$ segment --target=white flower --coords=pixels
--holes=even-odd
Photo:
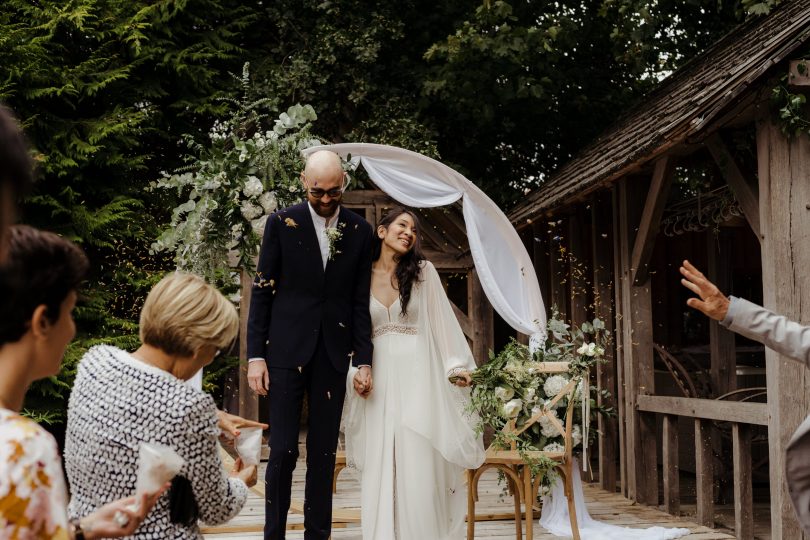
[[[561,453],[565,451],[565,447],[561,444],[557,443],[551,443],[547,445],[543,448],[543,452],[548,452]]]
[[[596,344],[592,342],[587,344],[583,343],[583,344],[577,351],[578,354],[587,356],[592,357],[596,354]]]
[[[334,227],[327,227],[324,231],[327,240],[328,246],[328,260],[332,260],[336,255],[341,252],[337,248],[337,242],[339,242],[342,237],[342,232],[340,228]]]
[[[247,156],[248,155],[244,152],[240,153],[240,154],[238,159],[240,163],[244,162],[246,160]]]
[[[248,220],[252,220],[257,218],[262,215],[263,212],[261,207],[252,203],[249,201],[244,201],[241,206],[241,212],[244,218]]]
[[[545,382],[543,388],[546,395],[550,398],[556,397],[570,381],[567,377],[560,375],[551,375]]]
[[[510,387],[505,387],[501,386],[496,388],[494,392],[496,397],[502,401],[506,402],[511,399],[514,395],[514,390]]]
[[[249,198],[254,198],[260,195],[264,192],[264,188],[262,182],[258,177],[254,176],[249,176],[242,190],[244,195]]]
[[[503,409],[503,413],[505,417],[510,418],[516,418],[522,408],[523,402],[519,399],[513,399],[504,404]]]
[[[265,192],[259,197],[258,201],[264,210],[265,214],[270,214],[276,210],[278,206],[277,200],[274,192]]]
[[[535,400],[536,396],[536,391],[535,389],[530,387],[526,391],[524,395],[525,400],[530,402]]]
[[[549,415],[555,418],[555,419],[559,419],[556,410],[551,410],[548,414],[541,416],[538,422],[541,427],[542,435],[548,438],[553,437],[559,436],[561,435],[555,425],[549,417]]]
[[[262,149],[265,147],[266,143],[265,139],[264,138],[260,138],[258,139],[257,139],[255,144],[258,149]]]
[[[265,226],[269,216],[265,214],[265,215],[257,219],[251,221],[252,229],[258,234],[262,234],[265,228]]]
[[[583,437],[582,431],[580,425],[573,425],[572,430],[572,441],[574,448],[582,443]]]

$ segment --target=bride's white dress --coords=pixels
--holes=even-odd
[[[370,302],[374,350],[372,371],[374,390],[367,400],[361,399],[350,389],[354,371],[349,374],[344,426],[348,464],[359,470],[362,476],[361,517],[364,540],[438,540],[463,538],[467,494],[463,469],[479,467],[484,459],[482,439],[473,432],[474,419],[465,410],[470,390],[456,387],[448,382],[448,374],[458,368],[473,370],[476,365],[433,265],[428,262],[423,265],[419,283],[414,285],[405,316],[398,299],[390,306],[385,306],[372,296]]]

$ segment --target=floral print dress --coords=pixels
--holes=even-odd
[[[0,540],[68,540],[67,491],[57,445],[53,437],[36,423],[12,411],[0,408]]]

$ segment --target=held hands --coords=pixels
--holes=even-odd
[[[371,374],[371,370],[369,366],[361,366],[358,370],[353,379],[353,385],[356,393],[361,397],[365,399],[369,396],[373,388],[373,383]]]
[[[240,479],[249,487],[253,487],[257,482],[257,466],[253,465],[249,466],[245,466],[240,458],[237,458],[234,463],[234,467],[230,474],[230,477]]]
[[[81,525],[87,539],[108,538],[116,538],[132,535],[139,527],[151,510],[157,500],[171,484],[167,483],[161,490],[153,494],[146,494],[117,500],[102,507],[82,519]]]
[[[700,311],[714,320],[721,321],[726,317],[730,301],[723,293],[687,260],[683,260],[683,264],[680,268],[680,272],[685,278],[680,281],[684,286],[699,296],[700,298],[691,298],[687,301],[687,305]]]
[[[262,360],[257,360],[248,363],[248,383],[251,389],[257,394],[261,396],[266,396],[269,389],[270,383],[269,373],[266,362]]]

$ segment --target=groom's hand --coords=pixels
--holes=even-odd
[[[361,366],[353,379],[353,385],[356,392],[359,396],[365,399],[369,396],[373,388],[372,376],[371,375],[371,370],[369,366]]]
[[[260,396],[266,396],[269,389],[270,383],[269,373],[267,367],[266,362],[262,360],[256,360],[248,363],[248,383],[251,389]]]

